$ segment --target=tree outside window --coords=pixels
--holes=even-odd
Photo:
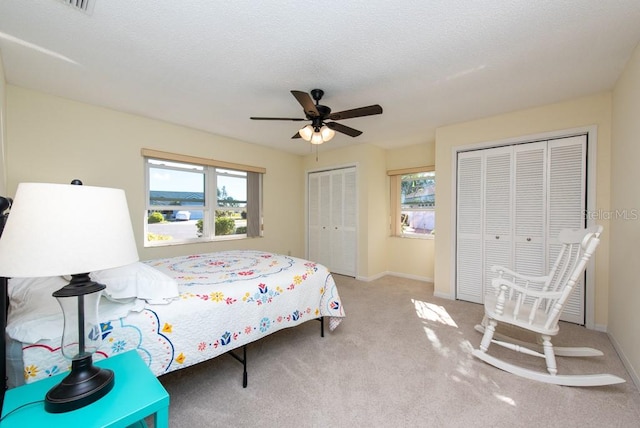
[[[392,207],[391,205],[392,220],[391,235],[396,236],[422,238],[433,237],[435,233],[435,200],[436,178],[432,167],[420,167],[400,170],[388,171],[390,178]]]
[[[147,172],[147,208],[145,230],[146,234],[145,246],[168,245],[193,241],[207,241],[239,237],[255,237],[261,234],[261,174],[248,171],[150,158],[146,160]],[[208,189],[216,189],[215,197]]]

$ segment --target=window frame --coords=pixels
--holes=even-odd
[[[402,221],[402,201],[401,199],[402,193],[401,189],[402,177],[407,175],[419,173],[434,173],[434,179],[436,175],[436,171],[434,166],[422,166],[418,167],[391,170],[386,171],[390,179],[390,200],[391,204],[390,211],[390,216],[391,220],[390,229],[391,236],[415,239],[435,239],[435,233],[425,234],[411,234],[403,232]],[[435,211],[435,201],[434,206],[423,209],[411,209],[414,211]]]
[[[245,165],[185,155],[176,154],[143,148],[141,152],[144,160],[145,179],[144,230],[144,247],[154,247],[253,238],[263,236],[262,199],[262,186],[263,176],[266,172],[266,168]],[[149,229],[148,216],[155,211],[176,211],[176,205],[152,205],[151,200],[150,177],[150,169],[155,168],[180,171],[188,171],[189,169],[168,165],[162,165],[163,162],[194,166],[194,170],[200,170],[204,176],[203,180],[204,184],[203,195],[204,200],[202,205],[180,205],[181,210],[190,211],[202,211],[202,235],[193,238],[164,240],[148,240]],[[247,183],[245,207],[220,206],[217,191],[218,177],[223,176],[234,176],[234,171],[243,173]],[[215,235],[216,210],[239,212],[247,211],[247,230],[244,234]],[[150,160],[159,162],[153,164]]]

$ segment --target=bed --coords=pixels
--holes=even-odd
[[[320,320],[321,331],[324,336],[324,319],[328,320],[329,330],[333,332],[345,315],[335,282],[327,268],[314,262],[280,254],[251,250],[208,253],[138,262],[124,267],[91,273],[93,279],[108,286],[100,304],[102,346],[93,358],[97,361],[135,348],[156,376],[186,367],[228,353],[244,364],[243,385],[247,384],[246,363],[246,345],[284,328],[293,327],[310,320]],[[68,370],[69,363],[59,350],[63,323],[61,310],[51,293],[66,283],[65,278],[44,278],[10,279],[8,284],[9,308],[6,329],[8,340],[8,376],[10,387],[23,382],[30,383]],[[242,357],[233,351],[243,349]]]

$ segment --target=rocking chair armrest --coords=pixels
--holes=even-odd
[[[498,265],[493,265],[491,268],[491,272],[505,274],[509,276],[527,281],[533,282],[544,283],[549,279],[549,276],[534,276],[524,275],[514,271],[508,268]]]
[[[518,293],[536,298],[551,299],[559,299],[562,295],[562,291],[545,291],[529,289],[521,286],[505,278],[494,278],[492,281],[492,285],[496,290],[500,290],[502,292],[508,292],[512,290]]]

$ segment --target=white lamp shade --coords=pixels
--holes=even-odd
[[[335,131],[327,126],[325,124],[321,129],[320,131],[323,141],[326,142],[330,141],[334,136],[335,135]]]
[[[11,277],[43,277],[86,273],[126,265],[139,260],[124,190],[89,186],[43,183],[21,183],[18,187],[11,210],[0,241],[0,276]]]
[[[299,135],[306,141],[310,141],[312,137],[312,135],[314,131],[313,127],[310,125],[308,125],[299,130]]]
[[[320,132],[314,132],[311,138],[310,143],[316,145],[322,144],[324,141]]]

